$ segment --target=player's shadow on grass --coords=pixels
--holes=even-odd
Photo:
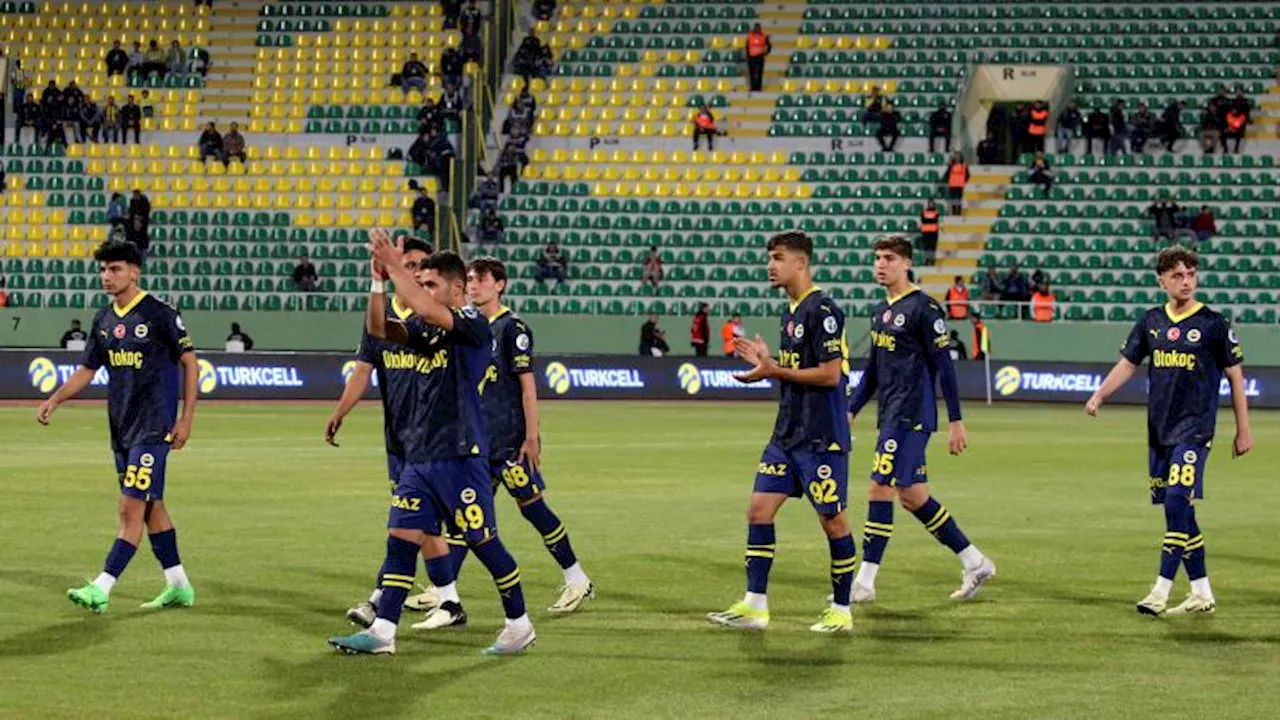
[[[322,637],[327,630],[342,629],[344,621],[343,614],[346,606],[339,601],[306,592],[303,588],[283,589],[206,580],[202,582],[202,588],[209,588],[203,603],[197,606],[199,612],[234,617],[255,617],[286,625],[304,634]]]
[[[113,634],[114,628],[121,623],[145,618],[153,614],[141,611],[125,614],[93,615],[86,610],[75,608],[75,612],[82,613],[83,617],[66,620],[57,624],[37,628],[0,640],[0,659],[57,655],[80,652],[109,639]]]

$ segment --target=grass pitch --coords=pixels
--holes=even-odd
[[[773,625],[766,633],[740,634],[707,625],[703,613],[725,608],[743,592],[744,511],[756,464],[775,412],[769,404],[556,403],[544,404],[544,464],[550,504],[561,516],[600,596],[580,614],[559,619],[544,612],[555,596],[561,572],[506,496],[498,499],[504,537],[519,561],[540,642],[525,658],[484,658],[478,654],[501,626],[501,609],[483,566],[469,558],[459,584],[472,621],[461,631],[420,635],[407,612],[395,657],[344,657],[326,647],[326,636],[349,631],[342,612],[368,594],[383,553],[387,497],[379,409],[365,404],[347,421],[337,450],[321,442],[329,405],[203,405],[188,449],[171,456],[167,498],[178,527],[181,551],[199,595],[195,609],[148,614],[137,607],[163,587],[159,568],[145,543],[115,589],[108,614],[93,616],[67,602],[63,592],[97,573],[114,534],[115,483],[101,405],[67,406],[42,430],[27,407],[0,408],[0,491],[0,716],[29,718],[378,718],[867,717],[871,718],[1212,717],[1255,718],[1273,715],[1280,672],[1280,560],[1275,541],[1280,414],[1254,413],[1255,454],[1230,460],[1231,417],[1224,413],[1200,514],[1219,611],[1215,617],[1150,619],[1132,610],[1155,576],[1164,516],[1147,502],[1143,411],[1110,407],[1092,421],[1077,407],[969,406],[970,453],[954,459],[935,441],[930,466],[933,489],[966,531],[999,564],[999,576],[973,604],[954,604],[946,598],[959,582],[959,563],[899,508],[874,607],[855,609],[856,635],[832,638],[807,632],[828,591],[826,543],[804,501],[790,502],[779,518],[779,549],[770,589]],[[850,493],[854,527],[862,525],[872,431],[869,412],[859,422]]]

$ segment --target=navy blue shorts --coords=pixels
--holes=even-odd
[[[166,442],[131,447],[124,452],[115,452],[115,461],[121,494],[145,501],[163,500],[165,486],[167,457],[170,447]]]
[[[390,483],[390,488],[393,495],[404,466],[404,460],[402,456],[389,453],[387,454],[388,476]]]
[[[772,442],[765,450],[760,461],[754,485],[754,492],[787,494],[792,497],[807,496],[815,510],[822,515],[836,515],[847,507],[848,454],[844,452],[831,452],[787,451]]]
[[[490,466],[493,486],[495,490],[500,485],[504,486],[512,497],[518,501],[531,500],[542,495],[545,490],[545,484],[539,470],[533,468],[531,463],[527,460],[518,463],[513,460],[501,461],[491,461]]]
[[[405,464],[392,499],[388,523],[389,528],[417,529],[435,535],[441,533],[442,524],[450,533],[463,536],[469,544],[474,545],[496,536],[497,528],[492,489],[487,461],[483,458],[472,457],[456,459]]]
[[[914,484],[927,482],[926,450],[930,437],[930,433],[906,428],[883,428],[880,433],[874,454],[870,477],[872,482],[893,487],[908,487]]]
[[[1204,471],[1211,446],[1210,442],[1203,444],[1181,444],[1173,446],[1149,446],[1149,473],[1152,504],[1163,504],[1168,493],[1184,494],[1190,499],[1204,498]]]

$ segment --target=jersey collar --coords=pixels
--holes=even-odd
[[[391,302],[391,308],[396,317],[403,321],[414,313],[411,308],[405,308],[401,306],[397,298],[393,295]]]
[[[790,303],[790,309],[793,313],[804,300],[815,292],[822,290],[818,285],[813,285],[798,298]]]
[[[1199,302],[1194,302],[1190,308],[1182,313],[1175,315],[1172,311],[1170,306],[1167,302],[1164,306],[1164,310],[1166,315],[1170,321],[1176,324],[1192,316],[1205,306]]]
[[[137,294],[128,304],[123,307],[116,306],[113,301],[112,307],[116,315],[121,318],[126,316],[140,303],[143,298],[147,296],[147,292],[140,290]]]
[[[489,318],[489,323],[492,324],[493,323],[503,316],[511,312],[509,308],[504,306],[500,306],[498,312],[493,316]]]
[[[913,285],[908,290],[897,296],[891,296],[887,298],[887,304],[891,306],[898,301],[906,297],[919,290],[919,287]]]

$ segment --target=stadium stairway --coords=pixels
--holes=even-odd
[[[920,268],[920,285],[933,296],[942,296],[956,275],[969,276],[973,274],[984,251],[993,225],[1006,201],[1006,197],[1015,174],[1014,170],[1000,166],[972,166],[969,184],[965,187],[962,216],[958,217],[946,214],[946,202],[938,201],[943,213],[936,260],[934,267]]]
[[[211,30],[208,34],[211,67],[206,79],[206,89],[199,111],[199,122],[201,126],[210,121],[218,123],[219,129],[224,132],[232,121],[239,122],[243,131],[247,130],[253,109],[252,92],[256,60],[254,40],[258,19],[263,7],[269,3],[264,0],[232,0],[228,2],[215,3],[211,17]]]

